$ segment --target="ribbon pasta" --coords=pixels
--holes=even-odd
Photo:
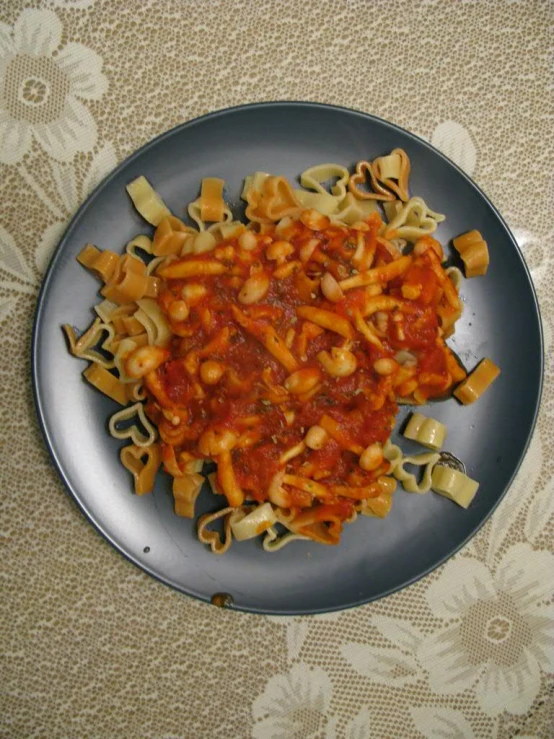
[[[193,227],[173,215],[143,176],[126,187],[135,206],[155,230],[130,239],[123,255],[88,244],[77,259],[103,283],[95,321],[79,338],[71,325],[63,326],[72,354],[91,363],[83,373],[88,382],[123,407],[108,420],[112,437],[131,442],[120,450],[121,462],[132,475],[137,496],[152,492],[159,467],[171,476],[176,515],[194,519],[198,496],[206,479],[215,496],[224,496],[226,507],[198,518],[197,537],[216,554],[227,552],[233,539],[241,541],[263,536],[263,551],[274,552],[296,540],[338,545],[344,525],[361,515],[382,518],[390,513],[398,481],[406,492],[427,493],[431,488],[467,508],[478,485],[460,473],[444,472],[439,451],[447,435],[445,426],[416,412],[408,424],[405,436],[433,451],[408,457],[389,439],[400,403],[419,405],[454,392],[463,403],[473,402],[497,375],[497,367],[485,361],[469,378],[445,342],[463,310],[459,294],[463,276],[457,268],[444,266],[444,247],[431,235],[445,218],[409,192],[410,159],[401,148],[369,161],[358,162],[353,175],[342,164],[324,163],[300,173],[300,188],[294,188],[283,176],[260,172],[246,177],[243,190],[248,224],[236,220],[224,198],[224,180],[208,176],[201,182],[200,195],[186,208]],[[488,263],[480,233],[471,231],[454,242],[470,274],[485,274]],[[201,472],[206,458],[216,463],[218,469],[205,477]],[[407,464],[421,468],[419,475],[407,470]]]

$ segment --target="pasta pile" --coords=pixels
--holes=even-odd
[[[400,403],[419,405],[455,392],[461,402],[473,402],[499,373],[488,359],[469,377],[445,342],[463,311],[458,291],[462,276],[455,267],[445,268],[442,246],[432,235],[445,216],[432,211],[421,198],[408,196],[410,161],[404,150],[396,149],[389,155],[358,163],[353,174],[338,164],[321,164],[302,173],[298,190],[283,177],[259,172],[246,178],[243,193],[248,224],[235,221],[223,197],[224,181],[205,177],[199,198],[187,207],[194,229],[175,217],[143,176],[126,188],[136,208],[155,229],[152,238],[141,234],[128,243],[123,256],[87,244],[77,259],[104,283],[96,320],[80,338],[70,326],[64,326],[72,353],[91,362],[83,376],[124,408],[110,418],[111,435],[131,442],[121,449],[121,462],[133,474],[136,495],[151,493],[159,466],[172,476],[176,514],[191,518],[205,478],[201,473],[206,461],[216,462],[217,470],[207,476],[214,494],[226,501],[218,512],[200,517],[197,536],[217,554],[226,551],[232,542],[264,535],[263,547],[270,552],[299,537],[324,544],[338,544],[343,526],[361,514],[382,517],[390,512],[397,479],[411,492],[439,491],[467,508],[478,487],[469,477],[441,465],[439,452],[447,432],[438,422],[415,413],[405,435],[432,450],[409,458],[389,441]],[[472,232],[456,241],[470,275],[486,274],[489,250],[480,234]],[[421,481],[403,468],[407,462],[424,467]]]

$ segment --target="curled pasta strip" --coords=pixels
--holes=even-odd
[[[104,299],[98,304],[93,308],[103,323],[106,324],[111,323],[113,314],[117,310],[119,306],[111,301]]]
[[[116,253],[109,250],[102,251],[91,244],[87,244],[77,257],[77,261],[88,269],[99,279],[106,283],[111,279],[120,261],[120,257]]]
[[[272,553],[280,550],[292,542],[301,540],[305,541],[309,541],[309,537],[300,534],[296,534],[290,531],[280,535],[279,535],[274,526],[267,529],[267,531],[262,542],[263,549],[267,552]]]
[[[232,541],[232,535],[231,524],[233,515],[238,509],[231,507],[227,507],[213,513],[205,514],[199,518],[197,525],[197,535],[200,542],[209,545],[213,554],[223,554],[230,548]],[[209,529],[208,527],[223,517],[223,535],[216,531]]]
[[[171,215],[171,213],[156,190],[150,184],[144,176],[140,176],[126,186],[127,191],[136,209],[142,216],[147,221],[156,227],[164,217]]]
[[[300,175],[300,181],[305,190],[293,190],[296,198],[304,208],[316,210],[325,215],[330,215],[339,209],[340,204],[346,196],[349,175],[347,169],[341,165],[331,163],[327,163],[307,169]],[[330,187],[330,192],[321,184],[336,178],[336,182]]]
[[[198,230],[202,232],[207,230],[206,221],[203,220],[202,213],[201,198],[199,197],[188,205],[187,212],[190,218],[196,223]],[[233,214],[227,205],[224,206],[223,213],[222,222],[229,222],[233,221]]]
[[[148,336],[148,341],[150,345],[166,346],[172,336],[172,332],[163,312],[155,299],[147,298],[143,298],[136,301],[139,308],[133,316],[142,323]]]
[[[348,225],[352,225],[357,222],[364,221],[373,213],[378,211],[378,206],[376,200],[363,200],[356,198],[351,192],[346,194],[344,198],[340,203],[338,208],[335,212],[331,214],[331,220],[336,223]]]
[[[120,259],[112,276],[100,293],[109,300],[119,305],[127,304],[143,297],[148,289],[148,277],[145,263],[139,258],[127,254]]]
[[[407,492],[421,493],[425,493],[429,491],[431,487],[431,477],[434,466],[440,457],[440,454],[431,452],[422,454],[404,457],[402,451],[399,447],[388,440],[383,448],[383,453],[385,458],[390,464],[389,474],[392,474],[402,485]],[[424,467],[422,479],[418,482],[416,475],[408,472],[403,468],[407,463]]]
[[[138,447],[144,448],[148,447],[156,441],[157,436],[156,429],[146,416],[143,403],[135,403],[134,405],[126,407],[112,415],[108,425],[110,434],[115,438],[120,440],[131,439],[132,443]],[[133,423],[123,428],[118,425],[132,421]],[[144,433],[139,426],[139,422],[144,430]]]
[[[309,189],[321,194],[328,194],[328,190],[321,184],[337,177],[337,181],[330,187],[331,194],[337,198],[339,202],[345,197],[349,176],[348,170],[344,166],[333,163],[324,163],[310,168],[302,172],[300,176],[300,180],[301,184],[304,188]]]
[[[414,242],[418,239],[435,231],[439,222],[445,221],[445,216],[435,212],[430,209],[422,198],[418,197],[412,197],[398,212],[385,228],[383,235],[385,239],[399,238],[403,238],[410,242]]]
[[[113,368],[115,364],[113,359],[108,359],[99,352],[93,348],[100,342],[103,333],[107,333],[107,337],[100,343],[100,348],[110,351],[111,343],[115,335],[114,327],[109,323],[104,323],[98,317],[89,328],[78,339],[72,326],[66,323],[62,326],[68,341],[70,350],[73,355],[81,359],[85,359],[98,364],[104,368],[109,369]]]
[[[377,158],[372,162],[373,170],[376,180],[393,192],[405,203],[409,197],[408,190],[408,181],[411,167],[409,157],[403,149],[397,148],[392,151],[389,155]]]
[[[296,216],[301,212],[302,208],[295,195],[289,182],[283,176],[266,176],[256,190],[254,180],[251,187],[245,193],[245,198],[247,202],[246,215],[249,221],[264,224],[275,222],[286,216]]]
[[[135,494],[140,495],[151,493],[154,487],[155,476],[161,463],[161,454],[159,444],[152,444],[147,447],[141,447],[134,444],[131,444],[122,448],[120,452],[120,458],[124,467],[133,475]]]
[[[356,164],[356,173],[350,176],[348,186],[350,191],[357,199],[364,200],[393,201],[396,199],[394,194],[384,187],[378,180],[376,176],[371,163],[367,161],[361,161]],[[373,191],[362,189],[360,186],[366,183],[368,179]]]
[[[174,216],[167,216],[161,220],[155,232],[152,244],[152,253],[156,256],[165,256],[175,254],[180,254],[185,242],[190,235],[196,233],[195,230],[187,226],[178,218]]]
[[[148,236],[140,234],[136,236],[127,243],[125,249],[126,253],[136,258],[141,258],[139,254],[137,254],[136,250],[139,249],[149,254],[153,253],[152,252],[152,240]]]
[[[119,379],[106,369],[97,363],[92,362],[84,372],[83,375],[90,384],[121,405],[126,406],[129,401],[125,385],[119,381]]]
[[[207,228],[207,232],[211,234],[215,239],[216,243],[220,243],[229,239],[235,238],[246,231],[245,225],[241,221],[229,220],[231,221],[226,221],[214,223]]]
[[[174,477],[172,490],[174,498],[175,513],[182,517],[193,518],[196,501],[204,483],[205,479],[202,475],[197,472],[191,472],[179,477]]]

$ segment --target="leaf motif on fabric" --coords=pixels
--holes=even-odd
[[[62,236],[67,224],[65,222],[57,221],[45,229],[35,252],[35,264],[38,270],[43,274],[46,270],[52,255]]]
[[[420,677],[420,670],[417,662],[413,656],[405,654],[397,648],[388,649],[377,647],[371,647],[365,644],[351,642],[341,646],[340,651],[343,657],[357,673],[376,682],[395,687],[401,687],[416,682]]]
[[[345,739],[372,739],[370,731],[370,713],[368,709],[363,709],[353,720],[348,723],[345,729]]]
[[[59,196],[67,213],[71,215],[78,206],[79,199],[74,167],[70,165],[64,165],[50,158],[50,166],[52,174],[56,187]]]
[[[286,636],[287,652],[289,662],[296,661],[299,657],[300,651],[309,631],[309,624],[305,621],[300,621],[296,619],[287,626]]]
[[[0,323],[2,323],[11,313],[15,305],[17,298],[13,297],[9,297],[5,298],[0,298]]]
[[[554,480],[551,479],[546,485],[545,488],[535,495],[527,514],[524,526],[524,533],[527,540],[532,541],[543,531],[551,521],[554,516]]]
[[[476,168],[477,158],[477,152],[476,147],[468,130],[458,122],[449,120],[441,123],[436,127],[431,137],[431,141],[432,145],[444,154],[462,169],[471,177],[474,173]]]
[[[541,438],[536,432],[528,449],[520,469],[508,492],[499,506],[491,520],[487,558],[489,563],[493,560],[501,546],[510,527],[530,497],[537,494],[537,482],[543,459]]]
[[[8,233],[4,227],[0,226],[0,269],[25,282],[31,284],[35,284],[35,279],[31,270],[27,264],[21,251],[12,236]]]
[[[83,198],[87,197],[95,188],[116,166],[118,161],[113,144],[107,141],[94,155],[91,163],[84,180],[83,185]]]
[[[422,632],[409,621],[402,619],[394,619],[386,616],[374,615],[370,619],[372,625],[376,627],[381,634],[399,648],[415,654],[416,651],[423,638]]]
[[[427,739],[475,739],[475,735],[471,726],[465,715],[460,711],[449,708],[444,708],[433,706],[423,706],[421,707],[410,707],[410,714],[418,731]]]

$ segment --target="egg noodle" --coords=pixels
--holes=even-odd
[[[354,521],[358,514],[383,517],[389,513],[398,479],[411,492],[427,492],[431,487],[467,507],[479,486],[463,474],[440,465],[439,451],[447,432],[441,423],[415,413],[405,434],[431,451],[407,458],[390,439],[400,404],[424,405],[431,398],[450,397],[455,387],[461,402],[473,402],[499,372],[492,362],[469,377],[446,343],[463,311],[458,289],[463,277],[456,267],[446,267],[443,246],[432,236],[444,216],[431,210],[422,198],[409,196],[410,159],[401,148],[387,155],[357,164],[353,173],[333,162],[312,167],[300,175],[301,188],[294,189],[284,177],[258,172],[246,178],[242,194],[246,207],[246,224],[236,220],[224,199],[224,181],[214,177],[202,179],[200,195],[187,209],[193,228],[172,214],[144,176],[126,187],[137,210],[154,228],[153,235],[138,235],[127,244],[124,256],[87,244],[77,259],[103,282],[96,320],[81,336],[69,325],[64,326],[72,354],[88,361],[85,379],[123,407],[109,419],[110,434],[130,442],[121,449],[121,461],[133,476],[136,495],[152,492],[160,465],[171,476],[176,515],[194,518],[196,501],[205,480],[224,502],[219,511],[199,517],[198,538],[216,553],[224,553],[232,542],[263,535],[263,548],[273,552],[296,538],[337,545],[344,524]],[[471,276],[485,274],[488,264],[488,248],[478,232],[469,232],[456,246]],[[403,468],[407,462],[423,468],[419,477]],[[201,471],[208,460],[218,465],[206,478]]]

